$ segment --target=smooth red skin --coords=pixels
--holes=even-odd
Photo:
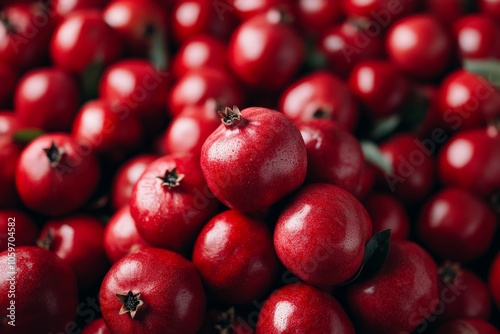
[[[150,131],[165,123],[165,97],[168,93],[170,83],[169,74],[155,68],[149,61],[142,59],[127,59],[115,63],[108,67],[101,77],[99,84],[99,97],[107,101],[118,109],[122,115],[134,114],[140,118],[145,128]]]
[[[191,70],[203,68],[213,68],[223,70],[228,69],[226,53],[227,55],[226,45],[221,40],[209,35],[197,35],[185,41],[175,55],[172,61],[172,72],[177,78],[181,78]]]
[[[278,271],[278,260],[275,254],[271,232],[264,222],[254,217],[233,210],[229,210],[219,214],[211,219],[202,230],[196,240],[193,251],[193,262],[199,271],[205,285],[216,299],[231,304],[245,304],[261,298],[269,289]]]
[[[365,163],[362,176],[361,181],[355,195],[358,199],[362,200],[363,199],[370,194],[372,190],[375,185],[376,177],[376,171],[374,167],[367,163]]]
[[[299,69],[305,57],[305,48],[299,34],[290,25],[280,22],[279,11],[271,11],[253,17],[241,24],[233,34],[228,47],[228,55],[231,68],[238,78],[251,87],[257,87],[264,90],[280,90],[291,81]]]
[[[312,285],[323,287],[330,287],[344,282],[353,276],[358,270],[362,262],[365,251],[365,244],[370,239],[372,232],[370,217],[359,201],[348,192],[336,186],[325,184],[314,184],[302,188],[280,214],[274,232],[274,245],[279,258],[285,267],[305,282]]]
[[[456,188],[449,188],[440,192],[434,197],[428,201],[421,212],[417,226],[417,233],[421,241],[434,253],[440,258],[465,263],[470,262],[478,258],[486,252],[492,243],[497,224],[494,211],[480,199],[466,191]]]
[[[220,125],[207,139],[203,145],[200,160],[202,169],[209,188],[220,201],[230,208],[245,212],[251,212],[269,207],[301,186],[305,178],[307,170],[307,157],[306,148],[299,130],[286,116],[276,111],[264,108],[253,107],[241,110],[242,118],[238,124],[231,126]]]
[[[497,173],[500,168],[500,138],[497,132],[486,129],[474,129],[460,132],[450,139],[440,152],[438,158],[438,167],[440,180],[444,185],[449,186],[457,187],[468,190],[482,197],[487,197],[500,188],[500,175]]]
[[[491,83],[480,76],[463,70],[459,70],[447,76],[441,84],[438,93],[438,111],[443,123],[447,129],[458,130],[462,130],[481,127],[485,125],[490,120],[494,119],[500,115],[500,95]]]
[[[490,16],[491,17],[496,20],[500,20],[500,1],[483,0],[479,0],[479,6],[480,12]]]
[[[453,28],[455,38],[458,45],[458,50],[462,59],[475,59],[500,58],[500,45],[496,42],[500,37],[500,26],[492,19],[485,15],[479,14],[472,14],[463,17],[454,23]]]
[[[310,286],[303,283],[297,283],[284,286],[272,294],[265,302],[259,315],[256,331],[256,334],[303,333],[323,333],[354,334],[355,330],[349,318],[342,307],[335,298],[326,292],[318,290]]]
[[[427,150],[419,144],[420,140],[415,135],[407,133],[400,133],[382,143],[379,147],[383,157],[390,163],[394,172],[393,174],[379,173],[379,182],[387,189],[392,192],[405,204],[413,204],[420,201],[428,195],[432,188],[434,180],[434,160]]]
[[[163,249],[147,248],[128,255],[113,265],[103,280],[99,294],[99,299],[103,318],[111,333],[155,333],[175,334],[180,333],[195,334],[202,324],[205,310],[206,298],[200,278],[195,266],[189,261],[177,254]],[[140,298],[144,303],[137,311],[136,315],[133,320],[128,313],[119,316],[119,311],[122,304],[116,297],[116,293],[125,294],[129,291],[142,294]]]
[[[438,279],[438,287],[441,299],[445,305],[441,310],[444,310],[437,315],[439,323],[447,322],[455,319],[466,318],[473,318],[482,319],[487,321],[491,313],[491,302],[489,292],[485,282],[472,272],[462,267],[456,278],[451,283],[444,283],[442,279]]]
[[[130,202],[130,208],[131,214],[135,221],[138,232],[146,242],[153,246],[178,251],[190,249],[203,225],[216,213],[218,206],[218,202],[208,188],[199,165],[198,157],[190,154],[178,154],[176,155],[169,155],[159,158],[150,164],[135,185]],[[158,178],[165,175],[166,170],[171,170],[177,168],[178,173],[186,175],[180,182],[180,186],[169,189],[162,185],[162,181]]]
[[[219,3],[215,3],[211,0],[178,0],[172,11],[172,28],[174,37],[178,42],[182,42],[194,36],[206,33],[225,40],[231,35],[236,23],[236,17],[229,2]]]
[[[19,82],[16,88],[14,98],[14,103],[15,111],[21,126],[27,128],[37,128],[48,132],[63,131],[68,131],[70,128],[80,103],[79,88],[77,83],[74,77],[63,69],[51,67],[32,70],[24,75]]]
[[[496,257],[494,259],[491,265],[488,278],[488,286],[494,301],[498,309],[500,309],[500,253],[498,253]]]
[[[0,61],[0,78],[3,78],[0,82],[0,107],[5,107],[9,105],[12,99],[12,95],[19,79],[19,75],[15,69],[11,65],[4,61]]]
[[[450,26],[461,17],[466,13],[465,7],[463,1],[459,0],[425,0],[425,7],[426,11],[433,15],[441,22],[448,26]]]
[[[248,20],[250,18],[259,14],[265,13],[271,9],[282,9],[288,11],[293,11],[294,9],[292,1],[288,0],[258,0],[249,2],[245,0],[232,0],[229,2],[233,8],[242,21]]]
[[[446,30],[437,19],[430,15],[426,14],[417,14],[401,19],[394,24],[389,31],[386,38],[386,50],[391,60],[397,68],[411,76],[422,79],[429,79],[434,78],[442,73],[447,67],[452,58],[452,41]],[[411,43],[413,38],[416,39]]]
[[[81,334],[111,334],[104,321],[102,318],[100,318],[93,321],[89,324],[82,330]]]
[[[154,1],[148,0],[137,1],[135,0],[120,0],[118,1],[113,1],[104,9],[102,14],[105,22],[115,30],[120,36],[128,52],[131,54],[139,56],[148,56],[151,48],[154,43],[158,43],[154,38],[161,38],[161,40],[166,40],[167,30],[167,19],[165,9]],[[155,31],[150,34],[145,32],[152,27]]]
[[[25,70],[35,67],[43,63],[48,57],[48,46],[54,27],[53,23],[47,10],[42,7],[40,3],[18,3],[17,2],[2,8],[2,14],[13,24],[15,29],[13,33],[9,33],[2,22],[0,25],[0,60],[12,65],[18,69]]]
[[[437,267],[430,255],[415,243],[404,241],[392,241],[387,259],[380,271],[366,281],[350,286],[347,291],[347,301],[353,321],[367,333],[382,333],[387,334],[407,332],[409,333],[416,329],[435,309],[438,299],[437,274]]]
[[[116,173],[113,181],[111,193],[112,204],[114,209],[117,210],[129,204],[133,189],[135,184],[146,169],[148,165],[158,158],[156,155],[142,154],[130,159],[121,166]]]
[[[347,15],[353,17],[358,17],[370,20],[375,20],[377,17],[373,15],[373,11],[379,15],[388,15],[390,19],[388,23],[384,23],[383,27],[396,22],[403,16],[407,15],[413,12],[417,9],[417,4],[411,0],[403,0],[395,3],[390,0],[371,0],[367,1],[345,0],[343,2],[344,9]]]
[[[380,193],[371,193],[363,202],[364,205],[372,221],[372,233],[374,234],[391,228],[391,240],[404,240],[408,239],[410,228],[410,221],[405,208],[401,202],[395,197],[391,195]]]
[[[228,71],[213,68],[202,68],[193,70],[184,75],[171,89],[168,96],[167,103],[173,116],[176,116],[181,113],[183,109],[189,106],[204,106],[208,100],[212,99],[225,106],[242,105],[244,96],[240,85]]]
[[[100,169],[97,159],[91,154],[81,149],[73,138],[66,134],[54,133],[41,136],[32,141],[22,152],[16,170],[16,188],[21,199],[26,206],[39,213],[50,216],[61,216],[72,212],[83,206],[93,193],[97,186],[100,176]],[[61,161],[56,167],[51,167],[50,162],[44,151],[45,148],[49,148],[52,142],[66,152]]]
[[[88,9],[103,9],[110,0],[74,0],[70,1],[66,0],[52,0],[50,3],[51,9],[55,15],[54,19],[58,22],[71,13],[81,10]]]
[[[34,246],[38,235],[38,228],[30,217],[23,212],[18,210],[0,210],[0,253],[8,249],[8,238],[12,236],[8,234],[14,232],[15,241],[11,243],[17,247],[22,246]],[[13,226],[9,226],[9,223],[13,223]]]
[[[16,247],[15,254],[16,260],[15,319],[15,326],[11,326],[2,320],[2,333],[8,334],[13,333],[57,333],[65,331],[66,326],[72,323],[76,316],[77,302],[77,286],[75,275],[70,267],[55,255],[50,252],[37,247],[29,246]],[[2,316],[7,315],[7,309],[12,299],[8,298],[8,293],[10,285],[8,270],[0,270],[0,305],[2,312]],[[6,266],[9,252],[0,252],[0,262]]]
[[[472,333],[477,334],[499,334],[500,332],[493,325],[489,323],[484,320],[478,319],[458,319],[449,322],[435,330],[432,334],[468,334]]]
[[[297,124],[306,146],[307,154],[307,172],[306,181],[309,183],[326,183],[337,185],[353,194],[356,194],[362,181],[364,170],[365,160],[359,143],[355,137],[348,131],[331,120],[323,119],[315,119],[307,121],[303,121]]]
[[[326,118],[331,119],[343,126],[348,130],[353,130],[357,122],[358,116],[358,112],[356,102],[346,83],[333,74],[324,71],[320,71],[306,76],[292,84],[281,96],[279,110],[296,123],[309,120],[315,118]],[[320,111],[321,115],[315,114]]]
[[[151,247],[139,234],[136,227],[135,222],[130,213],[130,207],[126,204],[114,214],[109,221],[104,231],[104,248],[107,256],[111,263],[114,263],[130,253],[146,247]]]
[[[21,154],[22,150],[21,146],[14,142],[13,137],[14,133],[20,128],[15,114],[11,112],[0,111],[0,167],[0,184],[2,185],[0,188],[0,208],[7,209],[16,207],[20,202],[15,183],[15,175],[18,159]]]
[[[343,18],[344,14],[342,3],[338,1],[321,0],[313,3],[309,0],[299,0],[297,3],[295,15],[296,15],[300,27],[306,31],[316,34],[321,33],[333,23],[339,21]]]
[[[138,117],[132,114],[128,115],[114,108],[105,100],[100,99],[89,101],[82,106],[78,112],[73,124],[71,133],[73,137],[80,145],[89,149],[99,155],[106,156],[116,161],[120,161],[127,156],[139,146],[143,137],[143,130]]]
[[[85,9],[68,14],[61,22],[56,29],[52,37],[50,44],[50,52],[52,60],[55,65],[71,72],[82,74],[87,68],[87,67],[96,63],[101,63],[106,66],[117,60],[121,55],[123,46],[116,32],[104,21],[100,10],[94,9]]]
[[[221,123],[216,111],[210,107],[187,107],[178,115],[173,119],[168,128],[164,139],[165,151],[169,153],[192,153],[199,156],[201,153],[201,149],[206,139],[218,128]]]
[[[383,58],[384,52],[384,42],[382,34],[374,35],[350,21],[346,21],[340,24],[331,26],[323,31],[316,44],[316,49],[325,59],[330,70],[341,77],[346,78],[354,67],[363,60]]]
[[[390,116],[398,112],[409,97],[411,88],[411,84],[396,68],[391,62],[379,60],[368,60],[359,63],[352,71],[348,81],[350,90],[365,107],[368,114],[371,118],[378,119]]]

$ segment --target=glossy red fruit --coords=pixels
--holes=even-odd
[[[223,70],[227,70],[227,52],[225,44],[215,37],[208,35],[197,35],[185,41],[175,55],[172,62],[172,72],[177,78],[181,78],[190,71],[193,70],[203,68],[213,68]]]
[[[323,119],[314,119],[316,120],[303,121],[297,124],[306,145],[307,155],[307,172],[306,181],[309,183],[327,183],[337,185],[355,195],[361,185],[365,162],[361,147],[356,138],[349,132],[331,120]]]
[[[136,0],[121,0],[117,1],[113,1],[104,9],[102,14],[105,22],[115,30],[120,36],[129,54],[137,56],[150,56],[153,47],[161,47],[155,44],[163,43],[167,38],[167,20],[166,13],[163,7],[154,1],[150,0],[134,1]]]
[[[9,245],[15,245],[16,247],[23,246],[34,246],[38,235],[38,228],[30,217],[23,212],[18,210],[0,210],[0,253],[8,249]]]
[[[425,7],[426,11],[433,15],[441,22],[448,26],[450,26],[461,17],[466,14],[466,7],[464,2],[460,0],[425,0]]]
[[[218,207],[218,202],[208,188],[199,165],[199,157],[189,154],[179,154],[177,155],[168,155],[160,158],[151,163],[135,185],[130,202],[131,214],[135,221],[137,229],[144,240],[153,246],[179,251],[189,249],[195,241],[196,237],[203,226],[215,213]]]
[[[445,29],[437,19],[430,15],[424,14],[420,14],[407,17],[396,22],[389,31],[386,40],[386,49],[389,56],[394,65],[404,72],[414,77],[425,79],[433,78],[443,73],[451,60],[452,52],[452,42],[450,37]]]
[[[194,36],[206,33],[222,39],[227,39],[231,34],[236,23],[234,11],[229,2],[217,2],[215,3],[211,0],[178,0],[172,11],[172,23],[174,36],[178,42],[182,42]]]
[[[481,12],[485,14],[498,21],[500,18],[500,1],[496,0],[479,0],[479,8]]]
[[[321,33],[333,23],[340,21],[344,15],[343,7],[341,1],[336,1],[320,0],[316,1],[304,0],[298,0],[296,8],[295,15],[300,26],[305,31],[315,34]]]
[[[119,61],[108,67],[101,77],[99,85],[99,94],[100,98],[109,102],[120,115],[134,114],[141,120],[145,128],[150,132],[159,129],[166,122],[165,101],[165,96],[167,95],[170,80],[168,73],[157,69],[147,60],[139,59],[128,59]]]
[[[168,128],[164,139],[165,151],[169,153],[191,153],[200,156],[202,146],[207,138],[217,129],[220,124],[220,119],[217,114],[216,104],[209,104],[201,107],[197,106],[188,106],[178,115],[173,119]]]
[[[346,281],[358,271],[362,262],[365,251],[365,245],[372,235],[372,228],[370,219],[367,212],[358,200],[346,191],[336,186],[325,184],[314,184],[302,188],[281,213],[277,222],[274,233],[274,243],[277,255],[286,268],[305,282],[312,285],[323,287],[333,286]]]
[[[291,26],[284,22],[283,14],[276,10],[271,11],[255,16],[241,24],[233,34],[228,49],[229,62],[234,73],[247,85],[264,90],[278,90],[283,88],[294,76],[297,72],[304,59],[305,55],[303,42],[298,34]]]
[[[382,269],[371,278],[361,283],[355,284],[348,288],[347,295],[347,303],[354,322],[359,325],[361,329],[367,332],[391,334],[413,332],[435,309],[438,303],[437,270],[436,265],[430,255],[416,244],[406,241],[393,241],[390,246],[390,250],[386,261]]]
[[[232,0],[229,2],[239,17],[244,21],[250,18],[259,14],[265,13],[272,9],[285,10],[288,14],[292,14],[294,9],[291,0],[259,0],[255,1],[237,0]],[[223,7],[221,4],[221,8]]]
[[[431,153],[432,145],[418,139],[415,135],[407,133],[399,133],[382,143],[379,147],[383,157],[390,165],[392,169],[391,173],[385,172],[379,175],[379,182],[387,189],[398,197],[406,204],[413,204],[423,199],[432,189],[434,177],[434,162]]]
[[[0,263],[4,264],[4,269],[0,271],[0,306],[2,310],[2,317],[0,322],[4,334],[18,333],[43,333],[64,331],[67,325],[72,323],[76,317],[77,303],[77,287],[75,275],[70,267],[55,255],[50,252],[36,247],[24,246],[15,248],[15,252],[7,251],[0,253]],[[8,308],[14,309],[14,311],[8,310]]]
[[[12,100],[12,96],[18,81],[19,75],[15,69],[11,65],[4,61],[0,61],[0,76],[2,79],[0,83],[0,108],[4,107],[9,106]]]
[[[464,263],[477,259],[487,251],[492,243],[497,224],[494,211],[478,198],[466,191],[456,188],[449,188],[442,191],[427,202],[421,213],[417,227],[417,232],[420,239],[430,250],[441,258]]]
[[[403,105],[407,100],[411,91],[411,87],[410,83],[396,68],[390,61],[367,60],[359,63],[352,71],[349,78],[349,87],[358,100],[364,105],[369,116],[374,119],[384,118],[392,115],[400,111]]]
[[[45,223],[38,238],[37,245],[54,253],[70,266],[76,274],[78,285],[80,290],[85,291],[94,286],[105,274],[108,264],[104,249],[104,225],[98,220],[90,216],[79,215],[55,220],[51,220]]]
[[[373,21],[372,25],[378,25],[382,27],[378,29],[385,28],[394,23],[403,16],[413,12],[417,9],[417,3],[411,0],[404,0],[396,2],[389,0],[367,0],[363,1],[355,0],[343,0],[343,4],[346,14],[351,17],[361,18],[366,20]]]
[[[435,330],[432,334],[467,334],[471,333],[478,334],[499,334],[500,332],[493,325],[489,323],[484,320],[478,319],[457,319],[449,322]]]
[[[294,122],[306,121],[315,118],[322,118],[331,119],[343,126],[348,130],[353,130],[357,122],[358,115],[357,106],[354,98],[347,85],[339,78],[334,75],[324,71],[320,71],[306,76],[291,85],[281,96],[279,110]]]
[[[181,113],[183,109],[189,106],[204,106],[208,100],[214,99],[219,105],[241,105],[243,102],[243,93],[238,83],[228,71],[213,68],[201,68],[203,69],[192,70],[185,75],[174,85],[169,94],[167,102],[170,108],[170,112],[175,116]]]
[[[471,73],[464,70],[459,70],[446,77],[440,86],[438,93],[438,107],[439,115],[446,129],[457,131],[466,129],[475,128],[485,125],[490,120],[494,119],[500,115],[500,95],[491,83],[477,74]]]
[[[372,222],[372,233],[374,234],[391,228],[391,240],[404,240],[408,238],[410,230],[410,221],[405,208],[401,202],[394,196],[382,193],[371,193],[363,202]]]
[[[111,334],[104,321],[102,318],[100,318],[93,321],[89,324],[83,328],[81,334]]]
[[[302,283],[297,283],[285,286],[273,293],[266,301],[263,306],[259,315],[256,331],[256,334],[301,333],[323,333],[354,334],[355,330],[349,318],[337,300],[329,294]]]
[[[103,19],[100,11],[96,9],[89,9],[74,12],[66,16],[58,26],[53,35],[50,45],[51,58],[55,65],[69,71],[77,73],[82,73],[91,65],[99,64],[102,66],[106,66],[117,60],[120,56],[122,52],[122,44],[117,34]]]
[[[500,45],[494,42],[500,38],[500,25],[492,19],[485,15],[477,14],[472,14],[462,18],[453,24],[454,33],[458,46],[458,50],[462,59],[477,59],[500,58]]]
[[[274,251],[271,232],[264,222],[254,217],[230,209],[212,218],[202,230],[195,243],[193,251],[193,262],[199,271],[205,285],[217,300],[232,304],[242,304],[249,303],[262,297],[269,289],[278,271],[278,260]]]
[[[82,146],[101,156],[105,156],[115,161],[119,161],[130,154],[140,145],[143,135],[143,129],[137,116],[133,114],[124,114],[117,108],[113,108],[107,101],[97,99],[89,101],[81,107],[74,121],[71,132],[74,139]]]
[[[15,175],[17,191],[24,204],[34,211],[51,216],[58,216],[70,213],[83,206],[93,193],[97,186],[100,175],[100,170],[97,159],[89,152],[82,149],[70,135],[59,133],[42,135],[32,141],[23,151],[19,159]]]
[[[180,333],[195,334],[202,324],[205,309],[206,298],[201,281],[195,266],[189,261],[177,254],[166,250],[151,248],[147,248],[128,255],[113,265],[102,282],[99,298],[103,318],[107,326],[112,333],[156,333],[175,334]]]
[[[14,100],[15,112],[22,127],[31,128],[37,128],[48,132],[61,131],[68,131],[71,127],[74,118],[80,102],[79,89],[76,80],[67,71],[54,67],[33,70],[22,77],[16,88]]]
[[[116,173],[113,181],[111,193],[112,204],[114,209],[117,210],[128,204],[135,184],[146,169],[149,164],[158,158],[156,155],[144,154],[130,159],[121,166]]]
[[[305,178],[307,169],[307,157],[305,145],[299,131],[292,122],[281,113],[270,109],[253,107],[245,109],[240,112],[237,107],[227,108],[219,113],[223,124],[209,136],[202,147],[201,160],[201,166],[209,187],[216,197],[228,207],[245,212],[258,210],[269,207],[293,191],[300,187]]]
[[[495,128],[463,131],[452,137],[442,149],[438,157],[438,162],[439,176],[442,183],[447,186],[459,187],[470,191],[482,197],[486,197],[492,194],[500,188],[500,175],[497,173],[500,168],[500,136]]]
[[[440,306],[436,309],[435,314],[440,323],[462,318],[477,318],[486,320],[490,317],[491,311],[491,302],[488,289],[485,283],[474,273],[464,268],[461,268],[459,264],[447,262],[438,269],[438,286],[441,301]]]
[[[113,263],[119,260],[128,254],[147,247],[151,247],[139,234],[135,225],[135,222],[130,213],[130,207],[126,204],[113,215],[106,226],[104,233],[104,249],[109,260]]]
[[[491,296],[492,296],[498,309],[500,309],[500,253],[498,253],[494,259],[492,264],[491,265],[489,273],[488,281],[488,285],[491,292]]]
[[[316,43],[316,48],[319,54],[323,56],[329,69],[341,77],[346,78],[354,67],[360,62],[364,60],[382,58],[385,52],[383,38],[382,34],[374,34],[368,30],[350,21],[346,21],[340,24],[332,26],[324,31]]]
[[[376,172],[375,167],[368,163],[365,163],[365,164],[361,181],[358,188],[356,192],[356,197],[361,200],[365,198],[371,193],[375,184],[376,178]]]
[[[0,27],[0,60],[20,69],[25,70],[38,66],[48,59],[48,46],[54,26],[50,16],[50,11],[40,2],[33,2],[31,3],[14,3],[3,8],[1,12]]]
[[[14,140],[13,136],[20,128],[15,114],[11,112],[0,112],[0,167],[0,184],[2,185],[0,188],[0,208],[8,209],[13,208],[20,203],[20,202],[15,183],[15,173],[18,159],[22,151],[21,145],[17,144]]]

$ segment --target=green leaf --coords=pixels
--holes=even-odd
[[[82,96],[83,102],[85,102],[97,98],[98,94],[98,84],[103,71],[104,66],[102,62],[95,62],[87,66],[87,67],[82,74],[81,78]]]
[[[482,60],[469,59],[465,59],[463,62],[463,68],[470,72],[477,74],[481,76],[495,86],[500,88],[500,60],[496,59]]]
[[[401,116],[397,114],[396,114],[384,119],[376,122],[371,132],[370,133],[370,137],[374,139],[379,139],[388,135],[392,133],[397,129],[400,124],[402,120]]]
[[[168,56],[167,55],[167,48],[165,39],[162,33],[155,33],[152,37],[152,43],[149,52],[149,59],[155,67],[159,70],[165,70],[167,67]]]
[[[17,143],[22,144],[26,144],[30,142],[34,139],[44,134],[44,131],[43,131],[39,129],[23,129],[16,132],[15,132],[13,136],[13,140]]]
[[[370,141],[361,141],[360,144],[366,161],[379,168],[383,171],[387,173],[392,174],[393,170],[392,166],[383,156],[378,146],[374,143]]]

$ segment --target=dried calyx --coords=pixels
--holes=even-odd
[[[219,314],[215,319],[215,323],[214,328],[216,329],[218,333],[223,334],[233,334],[234,332],[234,326],[233,326],[235,318],[235,310],[233,306],[226,311]]]
[[[118,299],[122,304],[122,305],[119,311],[119,315],[126,314],[124,313],[129,313],[132,320],[135,316],[139,308],[144,304],[142,300],[140,298],[141,294],[139,293],[135,294],[131,291],[129,290],[127,294],[118,294],[117,292],[116,296]]]
[[[49,148],[45,148],[43,149],[50,162],[50,165],[53,167],[57,166],[61,160],[64,153],[64,151],[61,147],[57,147],[54,142],[52,142],[50,147]]]
[[[44,238],[38,239],[36,243],[38,247],[48,250],[50,250],[54,237],[53,232],[51,228],[48,228],[47,230]]]
[[[179,174],[176,167],[171,170],[167,169],[164,175],[162,176],[157,176],[158,179],[162,180],[162,186],[166,186],[169,189],[176,187],[180,185],[180,181],[186,176],[183,174]]]
[[[236,106],[231,107],[233,108],[226,107],[222,110],[218,111],[218,114],[223,124],[227,126],[232,126],[238,124],[241,120],[242,119],[240,109]]]
[[[452,284],[461,274],[461,269],[460,264],[447,261],[439,268],[438,273],[441,282],[445,284]]]

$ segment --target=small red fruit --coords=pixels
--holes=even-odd
[[[479,334],[500,334],[500,332],[493,325],[489,323],[484,320],[478,319],[457,319],[459,320],[454,320],[447,323],[435,330],[432,334],[472,334],[470,333]]]
[[[344,15],[344,10],[341,1],[319,0],[315,1],[305,0],[298,0],[295,13],[297,20],[301,28],[305,31],[313,34],[317,34],[323,31],[331,25],[332,23],[340,21]]]
[[[380,193],[371,193],[363,202],[365,207],[371,219],[373,225],[372,232],[374,234],[391,228],[391,240],[404,240],[408,238],[410,230],[410,223],[408,215],[405,208],[397,198],[391,195]]]
[[[292,0],[260,0],[256,1],[238,0],[232,0],[231,3],[232,6],[240,18],[244,21],[254,16],[268,12],[271,9],[275,9],[284,10],[288,12],[292,10]],[[221,8],[223,7],[221,4]]]
[[[461,18],[461,19],[454,23],[453,28],[455,37],[458,44],[458,50],[462,59],[477,59],[500,58],[500,46],[497,42],[500,38],[500,27],[497,22],[485,15],[477,14],[472,14]]]
[[[34,246],[38,235],[38,228],[30,217],[23,212],[18,210],[2,210],[0,213],[0,252],[7,250],[9,244],[13,244],[17,247],[22,246]]]
[[[224,111],[219,112],[223,124],[209,136],[202,147],[201,160],[201,166],[209,187],[216,197],[228,207],[245,212],[254,211],[269,207],[302,185],[307,171],[307,159],[306,148],[300,132],[290,120],[283,114],[270,109],[253,107],[241,111],[236,107],[230,108],[226,107]]]
[[[93,321],[89,324],[82,330],[81,334],[111,334],[104,321],[102,318],[100,318]]]
[[[396,2],[389,0],[365,0],[361,1],[357,0],[343,0],[343,4],[347,15],[352,17],[376,21],[372,24],[377,24],[376,22],[383,27],[398,21],[402,17],[417,10],[417,3],[411,0],[403,0]]]
[[[15,181],[15,175],[19,156],[21,155],[22,149],[20,145],[15,142],[13,136],[19,129],[19,125],[15,114],[11,112],[0,112],[0,184],[2,185],[0,188],[0,208],[5,209],[13,208],[20,203],[19,196],[18,197]]]
[[[486,15],[488,15],[492,18],[498,22],[500,18],[500,1],[496,0],[479,0],[479,7],[480,11]]]
[[[195,334],[202,324],[205,310],[206,298],[201,281],[195,266],[189,261],[177,254],[166,250],[151,248],[147,248],[128,255],[113,265],[102,282],[99,298],[103,318],[107,326],[112,333],[129,333],[144,334],[155,333],[176,334],[180,333]]]
[[[438,21],[443,23],[447,26],[450,26],[462,16],[466,13],[466,3],[460,0],[425,0],[425,7],[426,11],[435,16],[438,20]]]

